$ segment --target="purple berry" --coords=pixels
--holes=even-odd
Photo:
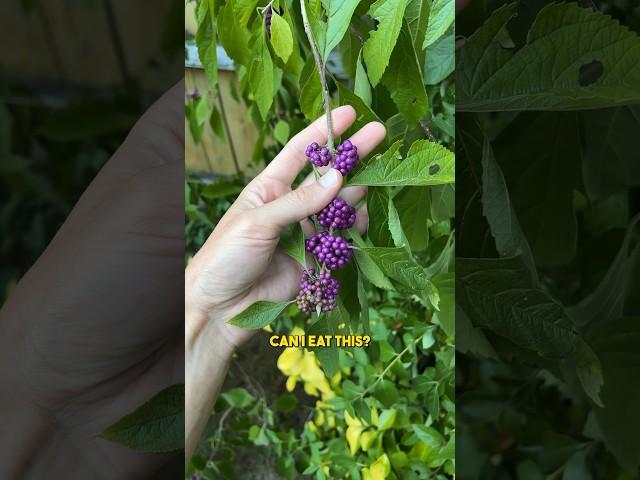
[[[337,154],[333,166],[336,169],[340,171],[343,176],[346,176],[356,165],[359,159],[356,146],[352,144],[350,140],[346,140],[336,148]]]
[[[329,235],[329,232],[324,231],[317,233],[305,241],[305,247],[307,251],[313,253],[319,263],[324,264],[330,271],[344,267],[351,259],[352,255],[352,251],[350,243],[342,237]]]
[[[329,164],[332,157],[330,152],[327,147],[322,147],[316,142],[312,142],[306,149],[305,154],[308,158],[310,162],[317,166],[325,166]]]
[[[303,271],[300,284],[300,290],[296,298],[297,305],[302,312],[306,314],[310,314],[315,311],[319,304],[322,312],[333,310],[336,306],[336,297],[339,293],[340,285],[337,279],[332,278],[329,271],[321,270],[318,276],[315,269],[311,269]]]
[[[345,201],[341,199],[337,198],[315,215],[318,221],[324,228],[339,229],[347,229],[354,225],[356,218],[356,210]]]

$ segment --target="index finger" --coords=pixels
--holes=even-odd
[[[269,164],[259,176],[265,175],[290,185],[308,162],[305,153],[306,147],[313,142],[323,145],[327,140],[327,131],[325,114],[312,123],[306,128],[293,137],[282,150]],[[332,110],[333,132],[336,137],[345,132],[356,119],[356,113],[352,106],[342,106]]]

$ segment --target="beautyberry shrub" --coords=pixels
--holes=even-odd
[[[355,223],[356,217],[356,210],[343,199],[336,198],[328,205],[316,214],[317,219],[319,224],[326,228],[335,229],[348,229]]]
[[[329,232],[323,231],[315,234],[305,241],[305,247],[307,251],[313,253],[319,263],[324,264],[324,266],[330,270],[335,270],[343,267],[351,260],[352,254],[351,244],[343,237],[330,235]]]

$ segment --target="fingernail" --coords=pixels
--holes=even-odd
[[[320,185],[327,188],[334,186],[338,181],[338,171],[332,168],[322,176],[319,180]]]

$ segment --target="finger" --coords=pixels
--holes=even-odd
[[[365,233],[368,227],[368,221],[369,221],[367,208],[366,203],[356,211],[356,218],[355,227],[361,234]]]
[[[323,115],[291,139],[283,149],[268,165],[261,174],[277,179],[287,184],[291,184],[299,173],[307,163],[305,152],[306,147],[312,142],[316,142],[322,145],[326,143],[327,139],[326,119]],[[333,129],[334,135],[337,137],[347,130],[355,120],[356,116],[355,110],[350,106],[342,106],[332,110]]]
[[[280,229],[292,223],[300,221],[322,209],[336,196],[342,184],[342,176],[339,171],[332,169],[315,182],[305,187],[300,187],[281,197],[254,210],[255,221],[266,225],[274,225]]]
[[[309,218],[305,218],[300,222],[305,238],[309,237],[316,233],[314,224],[313,223]]]
[[[350,206],[356,206],[359,201],[364,198],[367,192],[367,186],[349,186],[344,188],[339,192],[338,197],[346,201]]]

